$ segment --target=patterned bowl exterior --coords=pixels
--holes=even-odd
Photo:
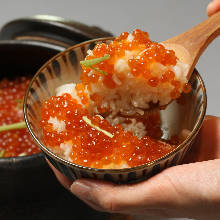
[[[68,177],[74,180],[78,178],[92,178],[112,181],[116,183],[128,183],[140,181],[148,178],[164,169],[181,163],[184,156],[192,144],[202,124],[206,109],[206,93],[204,84],[198,72],[195,70],[190,80],[192,87],[190,94],[184,94],[185,104],[180,105],[173,101],[166,110],[161,111],[162,124],[167,138],[174,134],[178,134],[182,129],[186,129],[190,131],[189,135],[185,139],[175,150],[154,161],[137,167],[122,169],[99,169],[86,167],[72,163],[61,158],[56,155],[43,144],[43,137],[40,125],[41,113],[41,104],[55,94],[55,88],[66,83],[79,82],[80,79],[81,69],[79,62],[85,58],[87,50],[93,48],[96,43],[104,42],[108,43],[111,39],[107,38],[105,39],[98,39],[79,44],[70,48],[54,57],[41,67],[32,80],[27,91],[24,102],[25,121],[30,133],[37,144],[42,150],[49,161],[60,171]]]

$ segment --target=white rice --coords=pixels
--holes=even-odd
[[[50,122],[53,126],[53,130],[54,130],[59,133],[65,131],[66,127],[66,126],[65,122],[57,119],[57,117],[50,117],[48,121],[49,124]]]
[[[83,104],[81,103],[81,99],[78,96],[75,88],[76,84],[75,83],[71,83],[69,84],[65,84],[57,88],[56,89],[56,96],[61,96],[66,93],[70,94],[70,95],[76,99],[79,104]]]
[[[72,143],[70,140],[69,142],[65,142],[60,144],[60,149],[64,151],[63,152],[64,159],[71,161],[70,154],[72,150]]]
[[[116,63],[114,67],[116,72],[113,76],[113,80],[118,86],[113,89],[106,88],[101,79],[95,84],[91,84],[91,94],[97,93],[102,101],[101,107],[106,107],[113,112],[120,112],[123,114],[129,110],[129,114],[133,115],[141,110],[145,110],[149,108],[149,104],[150,102],[159,104],[160,107],[166,105],[172,100],[170,94],[175,87],[169,83],[163,83],[159,82],[157,86],[155,87],[150,86],[146,81],[141,78],[134,77],[130,72],[129,67],[127,63],[127,58],[125,59],[119,59]],[[160,78],[163,73],[171,69],[175,74],[177,79],[182,85],[178,92],[182,93],[182,86],[187,83],[186,74],[188,67],[189,66],[178,61],[176,66],[165,66],[159,63],[154,63],[151,68],[151,74]],[[122,82],[118,79],[123,75],[125,80]]]

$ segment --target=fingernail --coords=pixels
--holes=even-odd
[[[95,188],[97,188],[95,183],[93,183],[81,180],[77,180],[72,184],[70,188],[71,192],[83,201],[94,208],[97,209],[99,208],[99,205],[96,200],[95,196],[93,195],[94,189]]]
[[[74,181],[70,188],[71,192],[82,199],[84,198],[88,198],[90,193],[91,187],[91,186],[83,182],[79,181],[75,181],[75,183]]]

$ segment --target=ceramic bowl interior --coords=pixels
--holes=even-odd
[[[184,103],[180,104],[175,101],[172,102],[165,110],[161,111],[162,126],[164,133],[164,138],[169,138],[173,135],[185,133],[183,137],[183,142],[172,152],[159,159],[147,164],[140,166],[126,169],[108,170],[91,168],[80,166],[64,160],[53,153],[43,144],[43,134],[40,126],[41,114],[41,107],[43,102],[55,94],[55,89],[60,86],[67,83],[76,83],[80,81],[81,68],[79,62],[85,58],[87,50],[93,48],[96,43],[105,42],[109,43],[110,39],[99,39],[97,40],[89,41],[75,46],[57,55],[40,68],[30,84],[25,98],[24,105],[25,118],[29,131],[36,142],[46,155],[51,162],[62,172],[69,177],[73,179],[83,177],[87,177],[111,180],[115,182],[127,182],[134,181],[146,178],[167,167],[181,163],[182,159],[189,148],[198,132],[204,117],[206,109],[206,94],[203,82],[197,71],[195,70],[190,81],[192,88],[191,92],[183,95]]]

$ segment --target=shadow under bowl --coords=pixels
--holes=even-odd
[[[164,138],[169,138],[173,135],[179,134],[183,131],[188,131],[188,134],[180,145],[174,150],[168,154],[154,161],[135,167],[123,169],[97,169],[74,164],[61,158],[48,149],[43,143],[43,136],[40,124],[42,103],[55,94],[55,89],[60,86],[67,83],[76,83],[80,81],[80,76],[81,72],[80,61],[84,59],[86,55],[86,51],[93,48],[97,43],[106,42],[104,43],[109,43],[111,39],[107,38],[93,40],[79,44],[70,48],[54,57],[40,68],[32,80],[27,91],[24,102],[24,108],[25,120],[30,133],[36,142],[45,154],[49,161],[59,170],[68,177],[74,180],[81,177],[108,180],[118,183],[127,183],[134,182],[146,179],[166,168],[181,163],[184,156],[192,144],[202,124],[205,114],[207,101],[205,87],[201,77],[195,69],[190,81],[192,87],[191,92],[183,95],[184,100],[184,104],[180,104],[175,101],[172,102],[165,110],[161,111],[162,127],[164,134]]]

